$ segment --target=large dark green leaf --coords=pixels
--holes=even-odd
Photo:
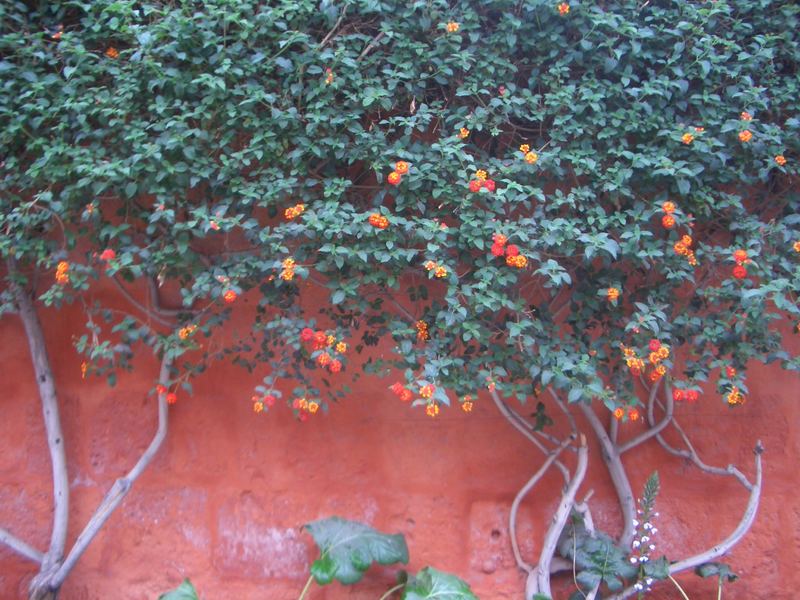
[[[424,600],[428,599],[445,600],[477,600],[477,596],[473,594],[468,584],[456,576],[436,570],[432,567],[426,567],[410,580],[403,590],[402,600]]]
[[[309,523],[305,527],[311,534],[320,550],[321,556],[312,564],[311,572],[318,584],[323,585],[330,583],[335,579],[345,584],[357,583],[362,577],[364,572],[374,563],[385,565],[408,562],[408,550],[403,534],[384,534],[364,524],[336,517],[332,517]]]
[[[198,600],[198,596],[194,587],[188,579],[186,579],[175,589],[160,595],[159,600]]]

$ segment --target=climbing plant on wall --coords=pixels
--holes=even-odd
[[[517,430],[541,450],[546,462],[515,499],[510,526],[515,541],[515,508],[549,466],[564,475],[563,500],[533,564],[513,548],[519,567],[529,573],[527,596],[551,594],[550,577],[561,569],[558,540],[564,531],[598,545],[586,500],[576,499],[588,462],[581,422],[598,439],[619,498],[625,531],[607,540],[627,558],[637,534],[635,501],[621,456],[651,440],[709,472],[734,476],[750,494],[748,510],[730,538],[714,549],[666,562],[660,577],[711,562],[735,544],[752,524],[761,488],[760,448],[754,475],[703,463],[674,417],[674,402],[758,402],[745,377],[753,360],[797,371],[800,361],[782,343],[800,327],[800,202],[797,196],[799,27],[797,3],[768,0],[552,2],[538,0],[414,1],[375,0],[154,2],[9,2],[0,6],[0,250],[4,263],[1,313],[24,322],[43,405],[54,474],[54,523],[51,544],[43,553],[2,529],[0,539],[41,566],[30,597],[52,596],[160,446],[167,431],[168,405],[191,391],[192,376],[228,359],[264,377],[251,399],[257,413],[291,409],[300,421],[321,416],[347,395],[346,381],[363,373],[389,375],[392,393],[434,418],[443,410],[471,410],[475,402],[492,402]],[[151,389],[160,424],[152,443],[128,474],[118,480],[72,546],[67,547],[68,483],[56,392],[37,312],[77,302],[86,314],[86,333],[76,339],[84,376],[114,377],[142,352],[162,360]],[[638,592],[650,572],[598,574],[587,567],[582,596],[611,591],[622,598]],[[245,294],[256,307],[247,333],[234,338],[224,327]],[[395,348],[393,359],[377,361],[368,349],[385,340]],[[546,431],[556,418],[572,429],[564,440]],[[633,436],[619,431],[635,420],[645,423]],[[310,311],[306,298],[324,299],[322,311]],[[537,407],[531,418],[519,411],[519,402]]]

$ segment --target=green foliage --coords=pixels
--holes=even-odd
[[[720,585],[724,582],[735,582],[739,577],[730,568],[728,564],[716,562],[711,562],[700,565],[695,568],[694,572],[701,577],[705,578],[712,577],[718,577],[720,581]]]
[[[406,583],[401,596],[403,600],[427,600],[431,599],[444,600],[478,600],[472,592],[469,585],[457,577],[450,574],[439,571],[432,567],[425,567],[415,576]]]
[[[537,387],[554,387],[574,402],[597,398],[611,407],[634,404],[641,390],[620,356],[621,343],[646,361],[648,340],[658,339],[672,351],[661,364],[678,389],[695,389],[711,378],[721,393],[746,392],[746,366],[752,358],[798,370],[800,361],[783,347],[783,336],[799,321],[800,253],[794,251],[800,211],[796,182],[800,154],[798,4],[790,1],[721,0],[709,3],[581,2],[561,16],[553,3],[503,0],[406,2],[390,0],[239,2],[71,1],[56,3],[7,2],[0,9],[0,254],[47,304],[80,301],[87,314],[87,334],[77,342],[91,372],[107,375],[129,366],[138,347],[173,353],[185,377],[224,357],[250,369],[267,362],[274,381],[298,380],[298,394],[284,394],[286,402],[311,395],[327,405],[310,380],[318,357],[294,341],[300,330],[315,320],[360,351],[387,338],[396,344],[396,357],[368,364],[372,373],[399,366],[420,404],[446,404],[493,381],[504,395],[528,399]],[[125,316],[91,290],[109,277],[136,294],[143,288],[177,290],[179,299],[155,322],[134,308]],[[224,294],[245,295],[256,308],[250,329],[228,345],[204,344],[230,317]],[[490,252],[493,234],[504,234],[528,262],[518,269]],[[395,160],[412,165],[396,187],[385,182]],[[485,170],[497,189],[468,190],[478,168]],[[323,294],[330,300],[323,314],[312,313],[302,297]],[[745,278],[733,277],[735,249],[747,250]],[[676,202],[672,229],[660,226],[666,199]],[[51,273],[59,261],[69,262],[67,282],[56,284]],[[430,339],[417,341],[414,321],[426,321]],[[178,338],[177,331],[189,323],[198,327],[191,339]],[[389,219],[383,230],[369,224],[373,212]],[[673,250],[684,234],[693,238],[685,253]],[[300,203],[306,211],[286,220],[285,210]],[[430,400],[417,394],[426,383],[437,387]],[[536,153],[524,160],[522,143]],[[295,260],[289,279],[284,260]],[[0,310],[11,308],[4,293]]]
[[[582,591],[588,591],[599,583],[603,583],[612,591],[619,591],[623,588],[624,580],[636,577],[639,568],[629,562],[627,551],[617,546],[611,537],[601,531],[587,532],[582,517],[577,513],[573,512],[560,537],[557,548],[560,555],[569,560],[574,561],[577,571],[576,580]]]
[[[361,580],[365,571],[374,563],[385,565],[408,562],[408,550],[404,537],[400,534],[383,534],[364,524],[335,517],[330,517],[305,525],[320,550],[320,557],[312,564],[311,573],[318,584],[324,585],[336,580],[344,584],[352,584]]]
[[[194,587],[191,583],[188,578],[187,578],[175,589],[159,596],[159,600],[198,600],[198,596]]]

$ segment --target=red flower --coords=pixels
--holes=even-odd
[[[409,168],[409,164],[407,162],[403,161],[398,161],[395,165],[395,170],[398,174],[402,175],[407,173]]]
[[[648,345],[650,352],[654,352],[658,351],[661,346],[661,344],[659,340],[655,339],[651,339]]]
[[[314,331],[307,327],[301,331],[300,336],[301,341],[306,342],[307,342],[311,341],[314,337]]]
[[[506,256],[514,257],[519,255],[519,247],[513,244],[511,244],[507,246],[505,250]]]
[[[681,401],[685,399],[685,391],[677,388],[673,389],[673,393],[672,393],[674,402],[675,401]]]
[[[483,187],[484,187],[490,192],[494,192],[496,188],[496,184],[493,179],[488,179],[483,182]]]
[[[737,264],[733,269],[732,275],[737,279],[744,279],[747,275],[747,271],[745,267],[741,264]]]
[[[234,302],[236,300],[237,296],[236,292],[232,290],[228,290],[224,293],[223,297],[224,301],[229,304]]]
[[[109,248],[103,251],[100,256],[100,259],[104,261],[108,261],[113,260],[116,258],[116,254],[114,250]]]
[[[327,346],[327,334],[323,331],[318,331],[314,333],[313,340],[313,348],[316,350],[324,348]]]
[[[332,373],[336,373],[340,372],[342,368],[342,363],[337,359],[333,359],[328,366],[330,372]]]
[[[393,384],[389,388],[394,394],[399,396],[402,392],[404,388],[404,387],[401,383],[397,382]]]
[[[675,224],[675,219],[671,214],[667,214],[662,217],[662,226],[667,229],[671,229]]]
[[[491,252],[494,256],[499,257],[503,256],[505,251],[505,249],[503,245],[497,244],[493,244],[491,248]]]
[[[158,394],[162,394],[166,393],[167,389],[164,385],[160,384],[159,383],[156,387],[156,391]]]
[[[412,400],[413,396],[413,395],[411,391],[407,389],[403,389],[399,396],[400,400],[404,402],[408,402]]]
[[[469,183],[469,188],[471,192],[479,192],[482,186],[482,182],[479,180],[471,180]]]
[[[735,368],[731,366],[726,366],[725,372],[728,379],[735,377],[737,372]]]
[[[748,258],[748,255],[746,251],[742,249],[738,249],[733,252],[733,257],[736,263],[740,265],[746,263]]]
[[[272,407],[275,404],[276,400],[275,396],[271,394],[268,394],[268,395],[264,397],[263,403],[267,405],[268,407]]]
[[[177,400],[177,396],[176,394],[171,392],[166,395],[166,401],[170,404],[175,404]]]
[[[398,185],[400,182],[402,178],[400,174],[396,171],[392,171],[387,177],[387,180],[389,184],[394,185]]]

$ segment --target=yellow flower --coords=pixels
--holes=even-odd
[[[452,22],[452,21],[447,23],[446,28],[447,32],[452,33],[454,33],[458,31],[460,26],[457,22]]]
[[[684,133],[681,139],[684,144],[688,145],[692,143],[694,139],[694,136],[690,133]]]
[[[488,175],[486,171],[484,170],[478,170],[475,174],[476,179],[480,181],[484,181],[486,180]]]
[[[564,16],[568,14],[570,11],[570,7],[568,3],[564,2],[558,4],[557,8],[560,15]]]
[[[310,401],[307,406],[307,409],[309,413],[314,414],[318,411],[319,407],[318,403],[314,401]]]
[[[741,131],[738,135],[739,139],[744,143],[745,143],[749,142],[752,138],[752,133],[748,130],[743,130],[745,131]]]
[[[336,345],[335,349],[338,353],[343,354],[347,351],[347,344],[343,342],[338,342]]]
[[[530,148],[529,144],[522,144],[519,148],[519,149],[523,154],[527,154],[530,150]]]
[[[525,154],[525,161],[529,164],[534,164],[538,161],[538,157],[539,158],[537,153],[532,151],[530,151]]]
[[[469,136],[470,132],[468,129],[464,128],[460,128],[459,132],[458,134],[461,139],[465,139]]]

